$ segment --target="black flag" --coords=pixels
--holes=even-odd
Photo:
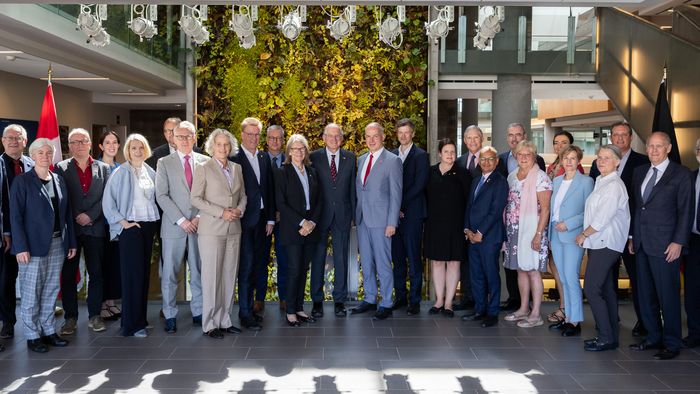
[[[661,83],[659,89],[655,109],[652,131],[660,131],[669,135],[672,145],[672,149],[668,156],[670,160],[680,164],[681,162],[678,144],[674,126],[667,98],[666,82],[665,78]]]

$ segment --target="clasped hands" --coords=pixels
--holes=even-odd
[[[242,213],[240,209],[238,208],[225,208],[222,217],[225,221],[232,222],[232,221],[240,219],[242,217]]]
[[[299,230],[299,234],[303,236],[308,236],[314,229],[316,225],[315,223],[309,220],[304,220]]]
[[[196,217],[191,220],[186,219],[180,223],[180,227],[188,234],[192,234],[196,233],[198,228],[199,219],[200,218]]]
[[[471,244],[481,243],[483,240],[483,236],[484,235],[479,232],[474,232],[468,229],[464,229],[465,239],[468,240]]]

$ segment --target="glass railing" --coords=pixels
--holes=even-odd
[[[177,69],[182,69],[182,61],[180,57],[180,32],[175,28],[175,24],[179,17],[180,7],[170,5],[158,7],[158,18],[156,22],[158,29],[158,34],[149,40],[144,39],[143,41],[128,28],[127,22],[130,18],[130,5],[109,5],[107,21],[103,21],[103,27],[111,36],[111,45],[120,44],[149,58]],[[42,7],[75,22],[80,10],[80,6],[73,4],[43,4]]]

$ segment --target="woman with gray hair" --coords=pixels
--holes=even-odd
[[[209,136],[205,147],[207,152],[212,158],[203,164],[195,163],[194,176],[191,192],[191,204],[200,210],[200,221],[197,232],[201,263],[201,280],[203,304],[202,309],[202,326],[203,334],[211,338],[222,339],[224,332],[234,334],[241,333],[240,329],[232,324],[229,313],[233,298],[240,254],[241,225],[240,220],[245,211],[247,202],[244,187],[241,165],[227,160],[238,152],[238,142],[232,134],[224,129],[216,129]]]
[[[618,347],[619,334],[617,296],[614,287],[614,270],[627,243],[630,223],[630,215],[627,190],[617,171],[622,155],[617,146],[610,144],[599,148],[596,161],[600,174],[596,179],[594,188],[586,201],[584,214],[583,231],[574,239],[578,245],[588,250],[588,261],[585,273],[584,290],[598,328],[598,337],[586,340],[584,349],[588,351],[601,351],[614,349]]]
[[[29,155],[35,162],[35,166],[32,170],[15,177],[10,193],[10,220],[12,228],[12,252],[17,258],[21,291],[21,301],[20,314],[25,330],[28,348],[33,351],[43,353],[48,351],[48,345],[59,347],[67,346],[68,342],[60,337],[55,330],[54,308],[60,287],[60,275],[65,257],[72,258],[76,255],[76,243],[66,184],[62,177],[50,171],[55,151],[51,141],[45,138],[38,138],[29,146]]]

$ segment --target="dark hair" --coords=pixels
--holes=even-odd
[[[439,141],[438,148],[438,152],[441,152],[444,147],[448,145],[453,145],[456,149],[456,145],[455,143],[452,139],[448,138],[444,138],[440,140]]]
[[[408,126],[410,127],[412,132],[416,131],[415,130],[415,125],[413,121],[408,118],[404,118],[397,121],[395,127],[397,131],[400,127]]]
[[[620,121],[622,122],[617,122],[610,126],[610,132],[612,135],[612,130],[617,127],[622,126],[627,128],[629,135],[632,135],[632,129],[630,125],[625,121]]]
[[[98,143],[101,145],[105,143],[104,142],[106,138],[108,135],[112,135],[116,138],[118,143],[121,145],[120,137],[119,136],[115,131],[110,130],[108,131],[103,132],[99,139]]]
[[[572,134],[570,132],[566,131],[557,131],[554,136],[553,139],[553,143],[555,138],[559,136],[564,135],[568,138],[570,144],[573,144],[574,142],[574,138]]]

